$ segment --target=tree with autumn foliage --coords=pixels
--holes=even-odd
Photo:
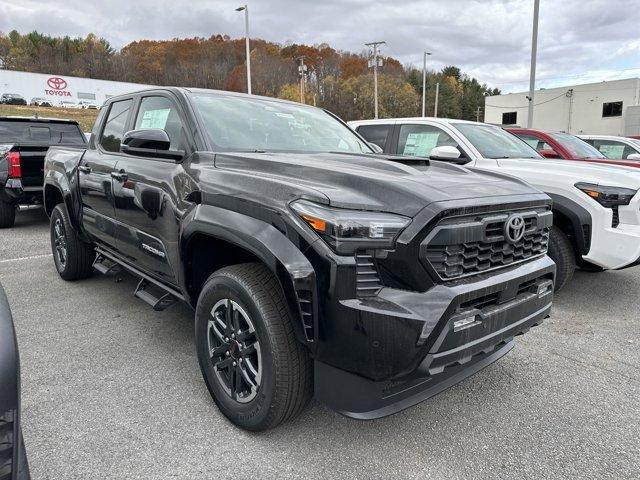
[[[136,40],[116,52],[105,39],[90,34],[83,38],[53,37],[35,32],[22,35],[15,30],[6,35],[0,33],[0,68],[34,72],[151,84],[196,87],[246,92],[246,65],[244,40],[221,35],[167,40]],[[339,51],[325,43],[317,45],[291,44],[283,45],[258,39],[251,39],[252,90],[254,94],[300,101],[298,66],[302,57],[307,68],[305,75],[305,102],[327,109],[347,120],[373,117],[373,78],[366,55]],[[499,93],[497,89],[493,90],[464,74],[455,65],[438,72],[427,72],[427,109],[431,114],[435,98],[435,83],[440,82],[439,116],[474,119],[480,107],[484,105],[484,96]],[[422,89],[422,74],[420,70],[403,67],[399,60],[385,56],[379,72],[379,101],[381,117],[415,116],[420,114]]]

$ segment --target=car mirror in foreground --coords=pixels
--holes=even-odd
[[[560,158],[560,157],[557,152],[551,149],[547,149],[543,150],[540,150],[539,153],[542,157],[550,159],[556,159]]]
[[[632,153],[634,154],[630,154],[627,156],[627,160],[629,160],[640,161],[640,154],[638,153]]]
[[[384,152],[382,148],[378,145],[374,143],[370,142],[368,144],[374,152],[374,153],[379,154],[383,153]]]
[[[183,160],[185,152],[181,150],[170,150],[171,142],[166,132],[162,129],[141,129],[129,131],[125,133],[121,143],[120,152],[131,155],[171,159],[177,161]]]

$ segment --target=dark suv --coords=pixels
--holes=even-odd
[[[110,98],[98,117],[86,152],[56,147],[47,153],[45,168],[45,208],[51,218],[51,243],[56,267],[63,280],[87,278],[94,269],[104,274],[125,269],[141,279],[134,293],[159,311],[181,299],[195,308],[195,344],[203,377],[219,409],[235,424],[254,431],[272,427],[302,410],[314,389],[317,398],[345,415],[365,419],[391,414],[434,395],[501,357],[513,347],[513,337],[542,322],[551,310],[555,264],[545,255],[552,219],[550,198],[527,184],[508,176],[470,171],[456,165],[380,155],[336,117],[320,109],[275,99],[206,90],[167,88]]]
[[[0,96],[0,104],[19,105],[27,105],[25,98],[20,95],[16,94],[9,93],[5,93]]]

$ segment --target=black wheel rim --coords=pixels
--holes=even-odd
[[[54,232],[54,241],[55,253],[56,257],[61,269],[65,268],[67,260],[67,248],[64,227],[60,218],[57,218],[54,223],[53,234]]]
[[[209,354],[217,380],[229,397],[241,403],[247,403],[254,399],[260,387],[262,376],[262,361],[260,347],[254,326],[248,314],[238,303],[229,299],[221,299],[212,308],[207,330]]]

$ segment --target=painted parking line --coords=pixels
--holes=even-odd
[[[34,259],[50,257],[53,255],[50,253],[46,253],[48,254],[32,255],[33,256],[20,257],[9,259],[0,260],[0,263],[7,263]]]

